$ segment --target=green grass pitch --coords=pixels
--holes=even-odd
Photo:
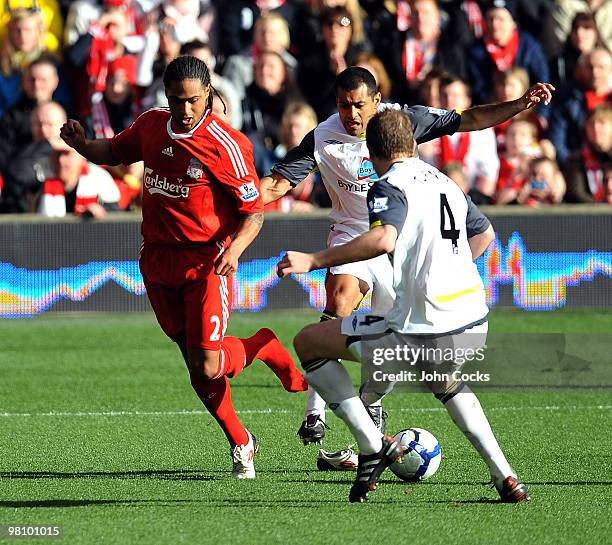
[[[485,466],[433,396],[413,394],[392,394],[386,402],[391,432],[413,425],[431,430],[440,440],[444,456],[439,472],[429,481],[414,485],[400,482],[389,472],[366,505],[350,505],[347,500],[352,473],[318,473],[315,466],[316,448],[299,445],[295,435],[302,418],[304,394],[286,394],[270,371],[258,361],[232,382],[234,401],[243,421],[258,437],[262,448],[256,462],[258,477],[252,482],[234,481],[230,475],[231,464],[224,436],[193,394],[177,349],[165,338],[150,315],[53,315],[30,320],[1,321],[2,347],[0,359],[0,524],[62,524],[64,544],[326,544],[392,543],[459,544],[609,544],[612,520],[612,393],[606,389],[485,392],[480,398],[504,451],[531,491],[532,502],[516,505],[499,504],[494,490],[484,484],[488,477]],[[580,311],[533,313],[495,311],[491,318],[491,331],[612,332],[612,313]],[[287,346],[301,325],[317,319],[314,312],[276,312],[232,316],[229,333],[247,336],[263,325],[274,328]],[[344,425],[330,414],[327,448],[340,448],[351,442]],[[8,538],[5,543],[27,543]]]

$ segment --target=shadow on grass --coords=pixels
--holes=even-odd
[[[160,469],[158,470],[112,471],[57,472],[53,471],[0,471],[0,479],[87,479],[151,479],[183,481],[212,481],[230,479],[230,470],[170,470]],[[258,470],[258,475],[289,474],[308,475],[309,470],[305,469],[289,470],[265,470]],[[308,479],[296,480],[287,482],[304,482]]]
[[[149,479],[172,480],[187,480],[208,481],[215,480],[219,477],[209,475],[211,472],[205,472],[197,470],[145,470],[143,471],[98,471],[76,472],[29,471],[0,471],[0,479],[90,479],[97,478],[120,479]]]
[[[102,505],[135,505],[158,504],[169,504],[190,503],[190,500],[115,500],[93,499],[81,499],[77,500],[67,499],[54,499],[52,500],[20,500],[0,501],[0,508],[60,508],[83,507]]]

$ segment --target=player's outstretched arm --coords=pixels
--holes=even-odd
[[[251,244],[261,230],[264,220],[264,214],[261,212],[250,214],[245,214],[238,227],[231,243],[217,259],[215,263],[215,273],[221,276],[226,276],[236,272],[238,265],[238,260],[247,247]]]
[[[96,164],[114,166],[119,164],[120,162],[112,151],[110,140],[106,139],[98,139],[92,140],[86,138],[84,129],[78,121],[70,119],[60,128],[60,136],[64,142],[75,150],[89,161]]]
[[[290,182],[280,174],[273,172],[272,175],[261,178],[260,183],[261,192],[264,205],[268,204],[279,199],[292,189],[292,186]]]
[[[282,278],[293,273],[305,273],[313,270],[326,268],[347,263],[365,260],[387,253],[393,252],[398,234],[396,228],[391,225],[383,225],[374,228],[354,239],[349,243],[311,254],[289,251],[277,265],[277,275]]]
[[[472,259],[475,260],[483,254],[495,238],[495,234],[492,225],[488,225],[490,226],[483,232],[475,235],[469,238],[468,241],[472,254]]]
[[[552,93],[556,90],[554,86],[548,83],[537,83],[528,89],[522,97],[516,100],[499,103],[476,106],[463,111],[461,115],[461,121],[458,130],[460,132],[466,132],[476,130],[480,130],[500,124],[521,112],[532,108],[541,103],[548,105],[552,99]]]

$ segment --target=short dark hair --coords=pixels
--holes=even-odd
[[[369,95],[373,97],[378,91],[378,87],[374,75],[369,71],[361,67],[353,66],[342,71],[336,78],[335,83],[335,93],[337,97],[339,89],[347,91],[353,91],[362,85],[362,84],[366,86]]]
[[[352,17],[350,12],[344,7],[337,5],[339,6],[330,7],[323,10],[320,15],[320,21],[322,25],[327,25],[333,23],[337,23],[343,27],[347,27],[352,25]]]
[[[210,43],[195,39],[189,42],[183,44],[180,49],[180,55],[190,55],[194,51],[200,49],[208,49],[212,50]]]
[[[470,98],[472,93],[471,88],[467,81],[456,75],[448,73],[443,77],[441,78],[440,83],[440,89],[444,88],[455,83],[461,83],[463,86],[467,96]]]
[[[58,63],[56,58],[49,54],[43,54],[41,55],[29,64],[28,67],[29,68],[39,65],[50,65],[54,67],[57,73],[58,71]]]
[[[210,86],[211,79],[209,71],[205,63],[200,59],[190,55],[181,55],[170,62],[166,67],[163,77],[163,82],[166,87],[172,82],[177,81],[181,81],[189,79],[200,80],[203,86]]]
[[[414,140],[412,124],[410,119],[406,113],[400,110],[391,109],[387,109],[374,115],[370,120],[367,126],[366,135],[366,141],[371,156],[384,159],[391,159],[399,155],[412,154],[414,144]]]

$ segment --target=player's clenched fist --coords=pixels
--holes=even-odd
[[[78,150],[81,146],[85,144],[86,137],[84,129],[78,121],[70,119],[60,128],[60,136],[65,143]]]
[[[316,269],[315,259],[313,254],[304,253],[292,251],[288,251],[277,265],[277,273],[280,278],[283,278],[293,273],[306,273]]]

